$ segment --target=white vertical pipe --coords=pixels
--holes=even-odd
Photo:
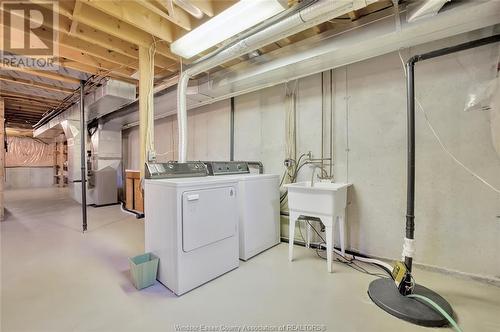
[[[177,94],[177,103],[178,107],[177,111],[178,133],[179,137],[178,162],[182,163],[186,162],[187,156],[187,106],[186,95],[185,91],[187,90],[188,84],[190,77],[188,72],[183,72],[179,78]]]

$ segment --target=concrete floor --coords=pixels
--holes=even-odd
[[[280,326],[284,324],[314,324],[326,331],[425,331],[434,330],[415,326],[392,317],[376,307],[367,296],[367,286],[374,277],[357,272],[339,263],[335,265],[333,274],[327,273],[325,263],[313,252],[297,246],[296,259],[292,264],[287,261],[287,246],[282,244],[243,264],[237,269],[179,298],[159,284],[138,292],[130,283],[127,257],[143,252],[143,221],[122,213],[118,207],[89,208],[89,232],[81,234],[80,206],[69,199],[65,190],[52,188],[10,191],[6,192],[6,206],[9,212],[8,220],[1,223],[1,331],[175,331],[177,326],[222,325],[226,326],[259,325],[263,327]],[[437,291],[452,303],[457,314],[460,325],[465,332],[480,331],[500,331],[500,288],[472,281],[455,278],[433,272],[416,270],[417,281]]]

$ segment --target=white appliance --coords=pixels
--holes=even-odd
[[[249,173],[248,163],[244,162],[206,162],[208,165],[209,173],[215,178],[235,179],[238,183],[239,203],[239,258],[245,261],[262,252],[280,243],[280,202],[279,183],[280,179],[279,175],[269,174],[261,174]]]
[[[221,177],[193,177],[189,178],[151,179],[145,180],[145,252],[152,252],[160,258],[157,279],[177,295],[181,295],[239,266],[238,251],[239,246],[238,225],[238,184],[236,179]]]
[[[269,174],[241,174],[243,175],[223,176],[226,178],[238,178],[239,198],[239,258],[245,261],[258,254],[280,243],[280,206],[279,183],[279,175]]]

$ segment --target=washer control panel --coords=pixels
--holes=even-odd
[[[200,162],[188,162],[184,163],[172,162],[163,163],[151,162],[147,162],[145,169],[145,177],[148,179],[178,178],[183,177],[198,177],[207,176],[208,174],[207,168],[204,163]]]
[[[239,174],[243,174],[250,173],[248,163],[240,161],[212,161],[203,163],[208,167],[207,168],[209,175],[220,175]]]

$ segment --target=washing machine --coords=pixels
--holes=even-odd
[[[262,252],[280,243],[280,202],[279,185],[280,179],[279,175],[272,174],[250,173],[248,162],[236,161],[212,161],[208,162],[204,162],[210,175],[215,178],[222,178],[234,180],[238,181],[239,219],[239,258],[245,261]],[[258,168],[262,171],[262,166]]]
[[[155,163],[146,165],[145,196],[145,250],[159,256],[159,263],[157,279],[164,285],[179,296],[239,266],[238,199],[238,184],[237,179],[207,176],[206,165],[198,162],[186,163]]]

